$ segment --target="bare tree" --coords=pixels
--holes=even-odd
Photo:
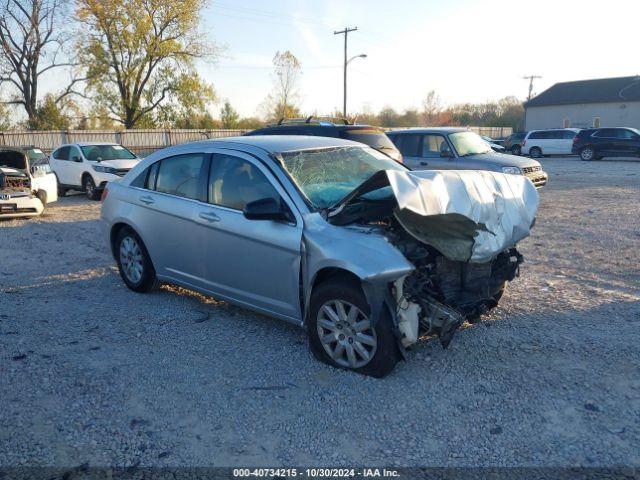
[[[275,118],[285,118],[299,115],[299,109],[297,103],[299,99],[298,90],[299,79],[301,72],[301,65],[299,61],[289,50],[282,52],[277,51],[273,59],[274,71],[273,81],[274,85],[273,92],[266,98],[265,107],[267,116]]]
[[[64,52],[64,46],[71,43],[71,33],[64,27],[70,0],[0,0],[0,83],[7,83],[14,87],[15,94],[7,103],[23,106],[29,118],[29,124],[37,117],[39,80],[42,75],[55,69],[73,67],[74,64]],[[73,89],[83,78],[71,77],[65,87],[53,97],[57,105],[71,93],[78,93]]]

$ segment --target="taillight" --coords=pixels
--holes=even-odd
[[[526,139],[523,139],[521,143],[521,146],[524,147],[526,143]]]
[[[108,187],[105,186],[105,187],[102,192],[100,201],[103,202],[107,198],[108,192]]]

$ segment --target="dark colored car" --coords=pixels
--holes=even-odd
[[[354,141],[365,144],[399,162],[402,163],[402,155],[386,135],[384,129],[377,127],[367,125],[355,124],[351,124],[346,121],[342,124],[335,123],[331,121],[312,121],[310,117],[303,120],[282,120],[277,124],[254,130],[245,134],[250,136],[261,135],[297,135],[331,137]]]
[[[521,143],[524,139],[527,133],[528,132],[516,132],[518,133],[513,133],[502,142],[502,145],[506,150],[515,155],[521,155]]]
[[[525,176],[529,178],[538,189],[548,182],[548,175],[544,172],[540,163],[536,160],[507,154],[496,153],[490,147],[479,135],[465,128],[456,127],[427,128],[389,131],[388,135],[402,153],[405,165],[413,170],[484,170]]]
[[[573,140],[572,153],[580,155],[580,158],[585,161],[598,160],[604,157],[625,157],[640,156],[640,131],[633,128],[621,128],[602,128],[581,130]]]

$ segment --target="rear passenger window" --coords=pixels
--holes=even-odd
[[[417,157],[418,155],[419,145],[420,139],[419,135],[411,134],[406,135],[398,135],[394,136],[394,142],[402,154],[403,156],[412,157]]]
[[[60,148],[53,153],[53,158],[60,160],[69,160],[69,153],[70,147],[66,146]]]
[[[229,155],[215,154],[213,157],[208,186],[208,197],[210,203],[242,211],[248,203],[265,198],[272,198],[280,202],[280,196],[271,183],[255,165],[241,158]]]
[[[577,134],[577,132],[569,130],[567,130],[563,132],[563,134],[562,138],[565,139],[573,139]]]
[[[205,165],[205,154],[187,154],[166,158],[160,161],[157,170],[157,178],[155,181],[155,191],[197,200],[204,200],[201,172]]]

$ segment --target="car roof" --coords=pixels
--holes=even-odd
[[[399,129],[386,132],[388,136],[389,135],[415,133],[419,134],[434,133],[452,133],[470,131],[472,131],[467,128],[461,127],[426,127],[422,128],[415,128]]]
[[[552,128],[540,129],[530,130],[528,133],[544,131],[565,131],[563,130],[578,132],[582,129],[578,128],[574,128],[569,127],[565,128]]]
[[[122,145],[112,142],[73,142],[75,143],[71,143],[63,145],[61,146],[71,146],[73,145],[82,147],[85,146],[120,146]]]
[[[225,138],[204,140],[178,145],[170,148],[175,149],[182,146],[187,146],[191,147],[195,145],[205,148],[214,148],[218,147],[231,148],[242,150],[253,147],[261,149],[269,153],[275,153],[309,149],[348,146],[364,147],[362,143],[330,137],[326,137],[297,135],[255,135],[253,136],[227,137]]]

